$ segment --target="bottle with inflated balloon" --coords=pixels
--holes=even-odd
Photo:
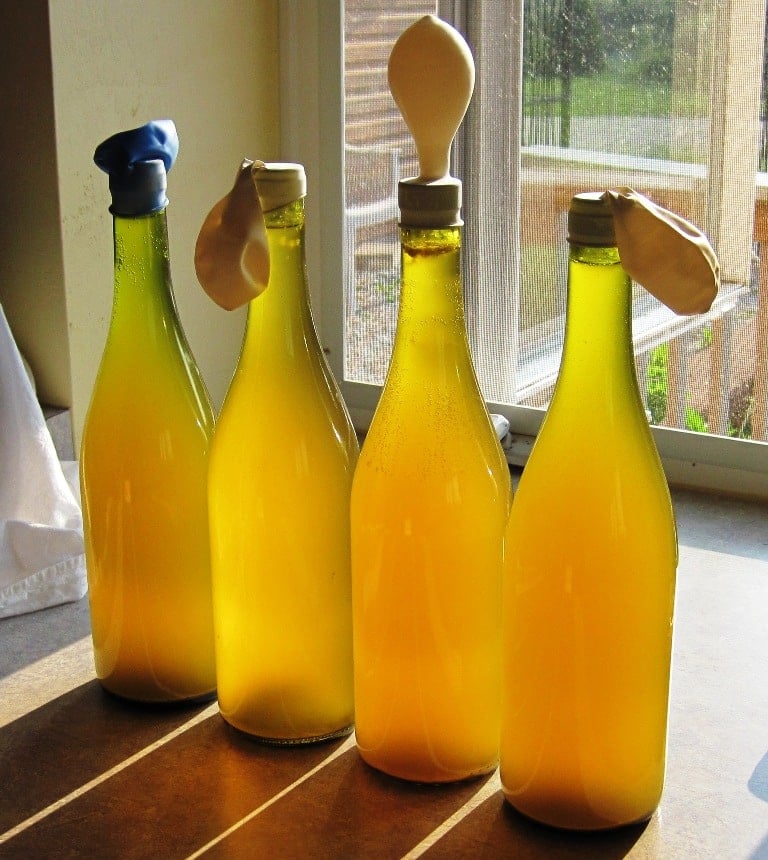
[[[391,775],[420,782],[453,782],[493,770],[498,758],[501,673],[500,604],[503,531],[510,503],[510,473],[477,382],[469,349],[464,315],[461,268],[461,182],[449,175],[449,150],[472,93],[475,65],[462,37],[445,23],[429,15],[406,30],[394,46],[389,63],[390,88],[416,140],[421,175],[399,183],[402,276],[398,322],[390,365],[354,478],[351,503],[356,732],[358,749],[365,762]]]

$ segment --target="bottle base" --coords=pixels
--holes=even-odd
[[[414,771],[408,773],[403,769],[394,768],[373,762],[358,748],[358,753],[368,767],[389,778],[414,785],[439,786],[466,782],[486,776],[494,772],[497,767],[497,762],[463,774],[436,774],[432,775],[418,774]]]
[[[144,695],[130,695],[109,688],[103,681],[99,680],[100,687],[108,696],[123,702],[144,706],[161,708],[166,707],[205,704],[210,703],[216,700],[217,693],[216,689],[197,695],[187,697],[165,698],[155,698]]]
[[[562,832],[603,833],[617,832],[622,830],[636,828],[641,829],[645,827],[654,815],[655,809],[638,817],[619,822],[604,821],[595,816],[591,820],[586,816],[570,815],[556,816],[544,814],[533,814],[522,809],[513,802],[509,797],[505,795],[505,805],[516,814],[530,822],[549,829]]]
[[[272,737],[260,735],[239,727],[231,723],[222,714],[222,719],[227,726],[239,735],[253,742],[265,745],[278,747],[301,746],[326,742],[349,736],[353,731],[355,725],[351,724],[336,730],[319,734],[299,737]]]

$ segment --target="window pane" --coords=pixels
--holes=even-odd
[[[573,192],[629,185],[699,224],[710,236],[723,264],[723,288],[712,313],[704,317],[677,317],[636,286],[633,313],[638,375],[651,420],[658,425],[753,439],[768,439],[765,415],[768,319],[766,251],[758,257],[768,235],[768,175],[756,173],[765,4],[755,0],[730,5],[714,0],[524,0],[522,107],[513,105],[508,113],[522,119],[511,131],[522,147],[518,223],[508,219],[500,236],[493,198],[476,203],[468,218],[466,250],[468,314],[474,352],[486,396],[491,402],[546,407],[557,375],[563,336],[566,274],[565,213]],[[421,15],[438,11],[436,2],[385,3],[381,0],[345,0],[346,201],[348,262],[345,284],[346,338],[345,379],[380,384],[386,371],[396,317],[399,262],[396,197],[397,178],[415,173],[414,149],[385,83],[387,57],[397,35]],[[483,141],[481,154],[460,146],[466,199],[481,197],[475,165],[517,157],[489,117],[468,117],[466,124],[487,122],[486,133],[464,135],[464,142]],[[506,51],[517,33],[483,32],[483,10],[491,0],[449,4],[464,13],[463,27],[473,49]],[[499,54],[498,63],[484,61],[484,86],[499,99],[512,97],[503,79],[493,80],[494,68],[504,69],[509,57]],[[497,220],[490,254],[470,234],[492,230],[482,222],[483,213]],[[493,283],[513,283],[514,296],[498,300]],[[518,229],[521,243],[512,261],[500,254],[499,243],[516,247]],[[494,337],[500,313],[515,331]],[[496,271],[498,259],[505,259],[505,271]]]
[[[758,89],[763,50],[753,20],[730,20],[716,0],[526,0],[524,33],[523,174],[520,337],[521,366],[535,369],[523,377],[518,403],[545,406],[551,394],[559,354],[564,295],[564,213],[571,194],[583,189],[630,185],[705,228],[723,259],[723,289],[713,312],[705,317],[677,317],[637,287],[634,301],[634,335],[639,380],[654,424],[759,439],[754,429],[755,389],[766,362],[756,363],[758,344],[758,267],[751,264]],[[723,79],[722,60],[729,56],[729,43],[736,39],[753,55],[736,86]],[[741,113],[754,109],[746,138],[733,139],[744,132],[724,120],[733,113],[737,99]],[[738,148],[751,165],[729,173],[722,164]]]
[[[402,30],[423,15],[437,13],[436,0],[406,0],[395,4],[372,0],[345,0],[345,186],[347,267],[345,275],[346,329],[345,356],[345,379],[382,384],[388,366],[396,320],[400,272],[397,194],[398,179],[418,174],[415,150],[410,135],[391,96],[387,81],[387,63],[392,46]]]

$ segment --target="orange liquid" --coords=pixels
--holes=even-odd
[[[663,787],[675,572],[677,555],[674,521],[667,487],[636,387],[627,331],[615,331],[629,322],[616,307],[628,302],[628,283],[614,283],[623,276],[618,265],[598,267],[571,264],[569,323],[574,338],[589,344],[566,352],[556,393],[517,492],[506,537],[504,699],[500,774],[507,799],[521,812],[547,824],[574,829],[608,828],[648,818],[657,806]]]
[[[88,581],[96,672],[104,687],[118,695],[142,701],[170,701],[211,696],[215,688],[206,487],[208,447],[213,421],[207,396],[171,307],[171,295],[118,272],[119,289],[109,336],[85,425],[80,460]],[[129,234],[126,240],[151,254],[150,245],[158,239],[147,226],[148,219],[134,219],[122,225]]]
[[[355,666],[356,737],[360,754],[369,764],[392,775],[415,781],[440,782],[461,779],[494,769],[498,758],[501,633],[499,608],[503,533],[510,497],[508,469],[477,387],[462,320],[457,237],[455,246],[437,255],[404,253],[401,313],[390,371],[355,474],[351,505]]]
[[[300,742],[350,732],[353,720],[349,530],[349,497],[357,450],[356,437],[316,338],[306,298],[299,225],[289,222],[284,228],[268,226],[271,263],[270,283],[264,294],[251,302],[246,337],[241,358],[217,425],[210,466],[209,497],[213,557],[214,599],[219,706],[223,717],[236,728],[260,738],[277,742]]]

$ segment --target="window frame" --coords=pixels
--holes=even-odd
[[[322,343],[357,430],[363,434],[369,425],[381,392],[379,386],[344,379],[344,91],[343,0],[280,0],[279,7],[280,57],[281,159],[303,162],[308,176],[307,219],[307,262],[315,320]],[[670,485],[768,500],[768,443],[654,426],[652,430]],[[504,442],[510,464],[523,466],[545,414],[542,409],[490,402],[489,409],[509,419],[511,432]]]

